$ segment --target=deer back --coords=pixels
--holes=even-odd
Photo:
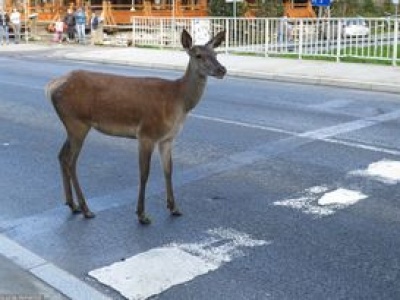
[[[47,88],[47,92],[60,116],[66,118],[75,118],[94,128],[106,134],[133,137],[143,135],[158,139],[162,138],[177,127],[184,119],[185,109],[184,88],[181,80],[170,80],[148,77],[131,77],[80,70],[72,72],[50,83]]]

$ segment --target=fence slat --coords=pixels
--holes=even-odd
[[[347,57],[369,60],[382,60],[397,66],[398,59],[397,54],[399,27],[399,20],[384,18],[330,18],[308,19],[267,18],[172,18],[134,17],[132,27],[133,46],[150,46],[162,48],[180,48],[179,38],[183,27],[193,34],[195,43],[201,37],[213,35],[220,30],[226,29],[226,38],[224,52],[229,53],[244,53],[265,56],[291,56],[301,58],[308,56],[317,57],[332,58],[338,62]]]

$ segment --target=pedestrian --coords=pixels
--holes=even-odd
[[[279,20],[278,29],[278,40],[280,43],[293,41],[292,40],[293,29],[288,19],[285,15],[284,17]]]
[[[66,24],[68,37],[67,41],[70,42],[74,41],[75,37],[75,25],[76,27],[75,17],[72,10],[70,9],[68,9],[67,13],[64,18],[64,24]]]
[[[91,45],[102,44],[103,40],[103,20],[101,16],[98,16],[96,12],[93,12],[92,15],[90,25],[91,23]]]
[[[14,43],[17,44],[20,42],[21,34],[21,17],[20,12],[16,9],[18,8],[13,8],[13,11],[10,16],[11,25],[13,29],[14,37]]]
[[[79,7],[76,12],[75,15],[76,29],[78,37],[78,42],[84,44],[85,44],[85,34],[86,20],[86,16],[84,10],[80,7]]]
[[[4,43],[4,38],[5,36],[6,44],[9,44],[9,27],[10,19],[7,13],[1,8],[0,9],[0,31],[1,45],[5,44]]]
[[[55,25],[54,42],[62,43],[63,39],[64,23],[61,19],[60,17],[59,17],[56,22]]]

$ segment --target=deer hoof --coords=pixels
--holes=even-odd
[[[71,210],[72,214],[78,214],[82,213],[82,210],[78,207],[74,206],[76,207],[72,207]]]
[[[82,212],[82,211],[78,206],[73,203],[71,204],[67,202],[68,203],[64,203],[68,206],[69,206],[70,210],[71,210],[72,214],[78,214]]]
[[[140,216],[138,217],[139,223],[143,225],[147,225],[151,224],[151,219],[145,215]]]
[[[93,212],[89,211],[85,212],[84,213],[84,217],[88,219],[94,218],[95,216],[95,214]]]
[[[182,214],[180,210],[178,209],[175,209],[171,210],[171,215],[174,216],[181,216]]]

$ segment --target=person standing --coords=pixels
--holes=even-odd
[[[292,34],[293,29],[291,24],[286,16],[285,16],[279,20],[278,37],[278,41],[281,43],[287,42],[291,42],[292,40]]]
[[[6,43],[9,44],[9,25],[10,19],[7,13],[1,8],[0,9],[0,33],[1,43],[3,46],[4,42],[4,38],[5,36]]]
[[[64,23],[61,19],[60,16],[55,23],[55,32],[54,41],[60,43],[62,43],[63,39]]]
[[[103,28],[102,24],[103,20],[100,15],[99,17],[96,12],[93,12],[92,15],[90,25],[91,23],[91,45],[102,44],[103,40]]]
[[[18,44],[20,42],[21,32],[21,25],[20,12],[16,9],[18,8],[13,8],[13,11],[10,16],[11,25],[13,29],[14,35],[14,43]]]
[[[85,44],[85,34],[86,20],[86,16],[84,11],[80,6],[75,13],[76,29],[78,37],[78,42],[84,44]]]
[[[68,9],[67,13],[64,18],[64,22],[66,25],[67,26],[68,42],[70,42],[74,41],[75,37],[75,25],[76,27],[75,17],[71,9]]]

